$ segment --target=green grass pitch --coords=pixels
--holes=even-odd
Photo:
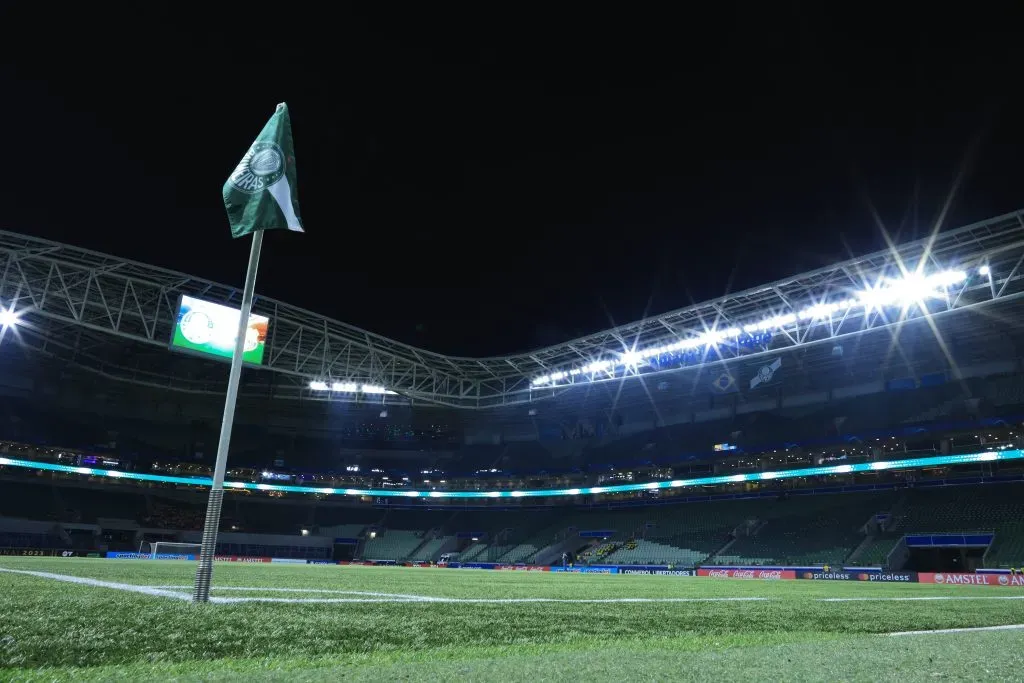
[[[250,680],[708,680],[725,681],[1020,680],[1024,663],[1024,630],[890,636],[893,632],[1024,624],[1024,591],[1000,588],[806,581],[773,582],[657,576],[610,576],[414,568],[217,564],[212,595],[235,601],[197,606],[174,596],[190,592],[195,563],[41,558],[0,558],[0,569],[58,574],[134,586],[156,587],[170,593],[153,596],[117,587],[80,584],[27,574],[0,571],[0,680],[213,680],[243,678]]]

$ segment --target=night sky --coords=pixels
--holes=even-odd
[[[934,6],[908,17],[870,11],[829,15],[792,3],[755,11],[741,5],[629,17],[588,12],[564,17],[513,8],[511,15],[363,15],[321,4],[318,13],[286,4],[262,15],[256,5],[231,3],[231,14],[214,15],[206,5],[150,4],[144,12],[102,14],[95,3],[72,12],[43,2],[0,10],[0,122],[4,135],[0,181],[0,228],[55,239],[241,286],[249,243],[231,240],[220,197],[221,185],[280,100],[291,106],[305,235],[273,233],[265,243],[257,291],[432,351],[466,355],[504,354],[553,343],[819,266],[882,246],[875,215],[902,240],[924,235],[942,214],[949,228],[1024,207],[1019,31],[1007,16],[966,16],[963,6]]]

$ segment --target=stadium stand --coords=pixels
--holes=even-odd
[[[7,517],[16,518],[30,515],[30,519],[43,520],[57,520],[59,516],[55,487],[51,484],[32,483],[19,480],[17,484],[0,481],[0,517]]]
[[[885,494],[843,494],[835,496],[805,496],[784,499],[765,505],[758,511],[757,524],[751,528],[749,534],[739,536],[728,548],[728,552],[715,556],[716,564],[776,565],[781,564],[799,566],[823,565],[840,566],[865,539],[864,527],[873,515],[888,508],[892,496]]]
[[[1024,565],[1024,488],[1019,484],[994,484],[983,486],[916,488],[907,490],[895,506],[891,519],[872,537],[869,544],[854,559],[861,564],[883,566],[899,540],[907,534],[926,533],[947,534],[951,533],[994,532],[994,540],[985,557],[985,566],[1006,568]]]
[[[435,561],[445,547],[451,544],[455,537],[451,536],[440,536],[425,541],[407,558],[413,561],[426,562]]]
[[[363,548],[361,555],[363,559],[372,560],[380,560],[401,561],[409,558],[413,551],[423,543],[423,531],[389,529],[376,532],[372,537],[367,539]]]
[[[76,487],[56,487],[55,491],[62,511],[62,521],[73,522],[94,523],[101,519],[113,519],[137,521],[147,515],[147,505],[145,497],[141,494],[128,491],[113,493],[107,491]]]

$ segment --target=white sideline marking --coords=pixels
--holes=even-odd
[[[155,587],[105,581],[82,577],[57,574],[46,572],[0,568],[0,572],[25,575],[88,586],[101,587],[155,596],[186,600],[191,599],[189,595],[178,592]]]
[[[428,596],[390,593],[363,591],[326,589],[295,588],[281,587],[260,587],[256,588],[232,586],[212,586],[210,590],[223,591],[274,592],[350,595],[386,598],[393,598],[417,601],[439,599]],[[169,590],[191,590],[190,586],[160,586],[155,588]]]
[[[887,596],[865,597],[827,598],[822,598],[816,599],[820,602],[850,602],[873,601],[940,601],[963,600],[1024,600],[1024,595],[979,596],[969,595],[954,595],[952,596]]]
[[[264,602],[294,603],[415,602],[473,604],[558,603],[595,603],[600,604],[623,603],[666,603],[767,601],[765,597],[662,598],[617,598],[595,599],[525,598],[456,598],[416,595],[290,588],[244,587],[212,587],[216,591],[222,590],[276,592],[306,592],[361,595],[368,597],[352,598],[211,597],[209,601],[219,603]],[[26,575],[78,584],[190,601],[191,596],[174,589],[185,589],[189,587],[156,587],[105,581],[81,577],[34,571],[0,568],[0,572]]]
[[[280,598],[268,597],[210,598],[215,601],[228,603],[239,602],[313,603],[356,602],[379,602],[473,604],[510,604],[533,603],[607,604],[626,603],[686,603],[709,602],[738,602],[767,601],[769,598],[757,597],[684,598],[630,598],[584,599],[536,598],[453,598],[424,596],[418,599],[354,598],[350,599],[340,598]]]
[[[980,627],[955,628],[918,631],[895,632],[887,635],[891,636],[926,635],[977,632],[1012,630],[1019,630],[1024,629],[1024,624],[1017,624],[1013,625],[1004,625]]]
[[[212,591],[236,591],[344,595],[359,596],[346,598],[233,597],[210,596],[210,602],[219,604],[248,603],[328,604],[333,603],[436,603],[459,604],[514,604],[537,603],[587,604],[711,603],[716,602],[763,602],[771,599],[757,596],[731,597],[626,598],[588,598],[574,599],[535,597],[519,598],[462,598],[326,589],[220,586],[213,586]],[[35,571],[0,568],[0,572],[25,575],[88,586],[106,588],[186,601],[192,600],[189,586],[149,586],[107,581],[83,577]],[[965,595],[961,596],[924,596],[912,597],[890,596],[843,598],[814,598],[815,602],[906,601],[996,600],[1023,600],[1024,595],[978,596]],[[1024,624],[1020,625],[892,633],[887,635],[902,635],[963,632],[978,630],[1008,630],[1024,628]]]
[[[219,598],[222,602],[273,602],[296,603],[363,602],[424,602],[478,604],[551,603],[649,603],[767,601],[766,597],[718,597],[696,598],[614,598],[570,599],[538,597],[534,598],[462,598],[324,589],[260,587],[212,586],[211,591],[283,592],[291,593],[333,594],[367,596],[374,598],[387,598],[370,600],[329,598],[291,598],[261,597]],[[188,589],[188,587],[164,586],[161,589]]]

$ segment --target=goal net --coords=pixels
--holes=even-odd
[[[139,554],[149,554],[154,559],[160,556],[172,555],[177,556],[193,556],[198,559],[201,549],[201,544],[189,543],[156,541],[152,542],[143,542],[140,547]]]

